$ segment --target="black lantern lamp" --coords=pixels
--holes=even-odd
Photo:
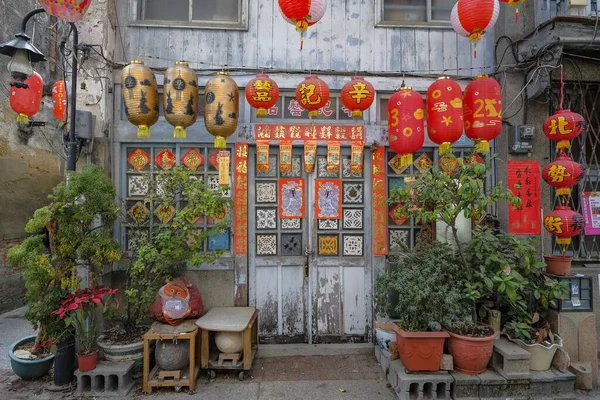
[[[24,81],[33,74],[33,68],[32,63],[46,61],[44,54],[30,43],[30,38],[22,29],[21,33],[17,34],[14,40],[0,44],[0,53],[12,57],[8,64],[8,69],[14,81],[10,85],[22,88],[28,88]]]

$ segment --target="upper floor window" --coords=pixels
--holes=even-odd
[[[436,23],[447,24],[450,20],[451,11],[456,2],[455,0],[377,0],[381,4],[380,8],[381,16],[379,19],[380,23],[384,25],[405,24],[409,25],[416,24],[423,24]]]
[[[247,0],[170,0],[167,2],[163,0],[139,0],[140,7],[138,18],[138,22],[148,22],[155,24],[210,27],[219,28],[245,28],[247,24],[246,17]]]

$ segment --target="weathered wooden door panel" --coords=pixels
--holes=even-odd
[[[343,275],[343,287],[342,291],[343,295],[342,307],[343,311],[343,334],[358,335],[365,334],[366,320],[365,289],[365,267],[342,267]]]
[[[312,286],[315,288],[314,300],[315,308],[313,312],[313,316],[316,320],[316,329],[317,335],[338,335],[340,331],[340,276],[338,267],[320,267],[313,271],[316,283]]]

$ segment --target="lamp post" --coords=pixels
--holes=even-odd
[[[32,63],[46,61],[45,55],[30,43],[30,39],[26,32],[26,27],[28,22],[33,16],[46,11],[42,8],[38,8],[27,13],[21,23],[21,30],[14,40],[0,44],[0,53],[12,57],[8,64],[8,69],[14,81],[10,85],[23,88],[29,88],[25,81],[33,72]],[[72,68],[71,87],[71,112],[70,123],[67,147],[68,147],[67,158],[67,171],[76,171],[77,145],[75,134],[76,112],[77,65],[78,32],[75,24],[71,22],[70,24],[73,35],[73,52],[71,64]]]

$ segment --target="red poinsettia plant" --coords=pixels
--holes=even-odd
[[[102,306],[104,313],[111,305],[111,300],[114,300],[114,304],[118,307],[118,300],[114,297],[118,292],[118,290],[100,286],[92,288],[79,289],[62,300],[59,309],[55,310],[52,314],[64,319],[67,326],[74,325],[76,333],[76,340],[78,344],[79,354],[84,355],[93,354],[96,350],[94,347],[94,342],[96,338],[96,327],[94,315],[94,311],[97,306]]]

